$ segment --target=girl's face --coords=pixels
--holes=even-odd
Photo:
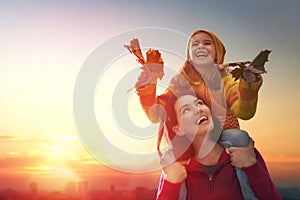
[[[189,45],[189,54],[190,60],[194,66],[200,66],[208,62],[214,62],[216,58],[216,52],[214,43],[212,37],[208,34],[204,32],[199,32],[201,33],[198,33],[191,38]]]
[[[174,106],[177,118],[178,124],[173,127],[173,131],[179,135],[184,135],[191,139],[192,139],[196,136],[194,135],[200,135],[200,134],[204,136],[211,131],[214,127],[213,119],[212,118],[210,109],[204,104],[202,100],[192,95],[184,95],[180,97],[179,97]]]

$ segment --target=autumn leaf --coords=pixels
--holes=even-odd
[[[146,52],[146,61],[144,58],[140,47],[139,40],[136,38],[135,38],[130,41],[130,45],[124,45],[124,47],[128,49],[130,53],[134,54],[138,59],[136,60],[143,65],[141,68],[141,69],[146,70],[148,70],[153,73],[153,75],[161,77],[159,78],[161,79],[164,74],[163,69],[163,65],[164,63],[162,57],[161,59],[161,54],[158,50],[150,49]]]
[[[152,78],[151,79],[155,80],[160,79],[161,81],[164,75],[164,63],[161,54],[158,50],[149,49],[146,53],[146,60],[144,59],[140,46],[139,42],[137,38],[135,38],[130,41],[130,45],[124,45],[124,47],[128,49],[129,52],[137,57],[137,61],[142,64],[141,70],[142,69],[143,70],[142,74],[145,73],[147,74],[149,71]],[[137,83],[136,86],[134,87],[137,87]]]
[[[235,81],[239,79],[241,76],[242,78],[243,70],[244,69],[239,68],[235,68],[235,69],[231,71],[232,76],[233,76]]]
[[[257,73],[266,73],[265,67],[264,66],[267,61],[268,61],[268,57],[271,52],[272,51],[267,50],[263,50],[265,51],[261,51],[253,60],[250,64],[250,66],[251,66],[255,67],[253,68],[258,70],[261,71]]]
[[[235,81],[239,79],[241,77],[243,77],[243,71],[247,71],[252,73],[256,75],[266,73],[265,67],[264,66],[267,61],[268,61],[268,57],[271,52],[270,50],[265,50],[263,51],[262,51],[254,58],[252,62],[246,62],[230,63],[229,66],[237,66],[231,73]]]
[[[129,52],[133,54],[137,57],[137,61],[142,64],[145,64],[145,60],[142,53],[139,42],[140,41],[136,38],[135,38],[130,41],[130,45],[124,45],[124,47],[128,49]]]

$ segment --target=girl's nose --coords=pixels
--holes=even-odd
[[[203,44],[201,43],[199,43],[198,46],[199,49],[202,49],[203,48]]]
[[[202,112],[201,107],[199,106],[194,106],[194,112],[196,115]]]

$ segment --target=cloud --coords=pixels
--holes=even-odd
[[[0,136],[0,142],[9,142],[24,141],[25,139],[25,138],[18,136],[1,135]]]
[[[28,166],[32,166],[39,165],[44,159],[40,157],[7,157],[3,158],[0,158],[0,164],[1,162],[0,169],[1,169],[0,171],[6,168],[12,171],[16,169],[20,169]]]
[[[45,143],[51,141],[48,138],[44,137],[45,138],[40,137],[40,138],[37,137],[33,138],[29,137],[25,137],[13,135],[0,135],[0,143],[9,142],[28,142],[32,143],[41,142]]]
[[[300,157],[298,156],[281,155],[280,155],[275,155],[277,156],[265,156],[265,158],[264,158],[267,162],[274,163],[300,163]]]

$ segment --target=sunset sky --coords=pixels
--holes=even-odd
[[[26,188],[30,182],[37,182],[40,188],[49,189],[62,189],[68,181],[88,180],[90,188],[108,188],[112,183],[118,188],[130,188],[147,183],[148,187],[156,187],[159,174],[155,158],[155,132],[158,127],[149,123],[139,107],[136,94],[129,89],[133,87],[139,72],[139,65],[123,46],[129,43],[131,37],[139,37],[142,46],[146,49],[151,47],[160,49],[168,70],[162,84],[167,83],[173,71],[177,71],[183,62],[187,37],[196,29],[209,29],[218,35],[226,47],[227,51],[225,62],[252,60],[261,50],[272,50],[266,65],[267,73],[263,75],[264,82],[259,94],[259,102],[255,117],[248,121],[241,121],[241,128],[247,130],[255,141],[255,145],[263,155],[275,184],[281,187],[300,187],[300,154],[299,147],[300,135],[298,131],[300,116],[299,64],[300,42],[299,2],[295,0],[281,1],[245,1],[237,3],[233,1],[145,1],[80,1],[35,1],[13,1],[1,2],[0,11],[0,178],[0,189],[9,187]],[[88,108],[94,109],[93,119],[81,114]],[[88,100],[89,95],[94,98],[87,105],[78,103],[75,98]],[[146,154],[153,159],[141,161],[141,157]],[[99,127],[103,136],[94,131],[93,127]],[[118,147],[116,151],[112,150],[110,145]],[[126,153],[120,155],[117,150]]]

